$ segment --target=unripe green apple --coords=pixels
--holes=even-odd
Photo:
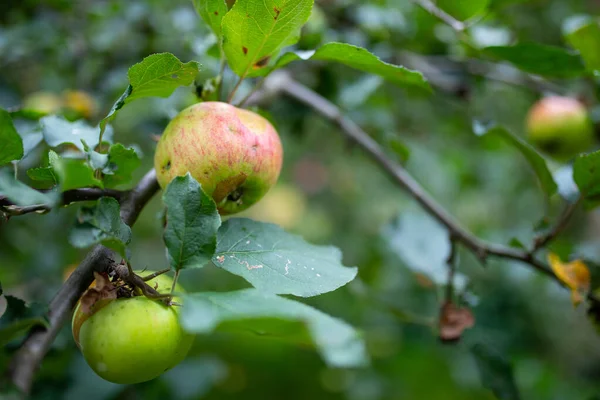
[[[91,315],[83,312],[80,303],[76,308],[72,322],[72,329],[75,340],[89,366],[101,377],[108,381],[121,384],[131,384],[148,381],[157,377],[183,360],[189,352],[194,336],[184,332],[179,324],[178,317],[180,306],[167,306],[160,301],[148,299],[144,295],[135,297],[115,299],[100,307],[93,307]],[[169,293],[171,289],[172,279],[164,274],[146,282],[160,293]],[[180,293],[184,290],[177,285],[175,290]],[[181,303],[181,299],[175,298],[174,301]]]
[[[156,149],[154,161],[158,182],[164,189],[173,178],[184,175],[188,172],[201,184],[204,192],[213,197],[221,214],[225,215],[240,212],[260,200],[277,181],[282,166],[283,150],[278,133],[266,119],[256,113],[221,102],[203,102],[191,106],[182,111],[169,123],[160,139]]]
[[[551,96],[540,100],[530,109],[527,120],[527,128],[529,140],[545,152],[560,160],[568,160],[576,155],[589,149],[593,145],[594,137],[592,124],[584,105],[575,99],[567,97]]]

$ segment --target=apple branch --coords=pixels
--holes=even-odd
[[[531,252],[484,241],[465,228],[432,197],[425,190],[410,174],[407,170],[387,156],[381,146],[355,123],[343,115],[339,108],[329,101],[315,92],[291,78],[288,73],[281,71],[276,71],[265,84],[265,90],[272,92],[281,92],[311,108],[319,114],[335,123],[346,137],[365,151],[396,183],[410,194],[423,208],[448,230],[453,240],[461,243],[477,256],[483,264],[491,256],[520,262],[548,276],[563,286],[564,285],[546,264],[535,257]]]
[[[111,250],[98,244],[88,254],[66,281],[49,304],[47,317],[49,322],[49,328],[38,327],[34,328],[14,356],[10,365],[9,374],[11,381],[24,393],[30,392],[34,374],[61,328],[67,321],[77,301],[93,280],[93,272],[103,272],[113,263]],[[151,170],[141,180],[133,190],[119,193],[119,199],[121,203],[121,217],[126,224],[133,225],[145,205],[159,189],[155,171]],[[83,199],[92,200],[107,194],[94,189],[78,189],[78,193],[67,196],[67,200],[72,199],[79,201]]]
[[[449,14],[444,11],[436,6],[432,1],[428,0],[411,0],[425,10],[445,23],[457,32],[462,32],[468,28],[468,25],[456,19]]]
[[[94,188],[81,188],[66,191],[61,194],[61,200],[60,205],[68,205],[75,202],[98,200],[101,197],[112,197],[118,200],[120,200],[127,192],[117,190]],[[44,213],[51,211],[52,206],[46,204],[42,204],[27,206],[17,206],[7,198],[4,196],[0,196],[0,213],[4,213],[10,216],[17,216],[35,212]]]

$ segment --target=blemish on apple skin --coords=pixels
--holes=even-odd
[[[248,48],[244,46],[242,46],[242,50],[245,56],[246,54],[247,56],[248,50]]]

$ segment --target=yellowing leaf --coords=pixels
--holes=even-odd
[[[571,298],[575,307],[583,301],[583,296],[590,290],[590,273],[588,268],[584,262],[580,260],[575,260],[564,264],[556,254],[550,253],[548,256],[548,260],[554,273],[559,279],[562,282],[571,289]]]

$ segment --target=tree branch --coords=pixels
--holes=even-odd
[[[342,114],[339,108],[320,95],[294,80],[285,71],[275,71],[265,85],[266,89],[271,92],[279,91],[304,104],[323,116],[337,124],[345,136],[364,150],[397,184],[408,192],[423,208],[448,230],[453,239],[461,243],[476,255],[484,263],[490,255],[502,258],[521,262],[546,275],[564,286],[547,265],[537,259],[527,251],[497,244],[489,243],[479,238],[463,227],[434,199],[423,188],[401,165],[389,158],[379,144],[356,124]]]
[[[93,272],[104,272],[112,262],[112,251],[102,245],[96,245],[69,277],[49,304],[48,313],[49,328],[34,328],[15,355],[12,360],[9,372],[10,378],[17,387],[26,394],[30,392],[34,375],[38,367],[61,328],[67,322],[72,310],[82,293],[86,290],[93,280]],[[142,209],[145,205],[159,189],[154,170],[150,170],[142,179],[134,189],[128,192],[122,192],[121,201],[121,219],[130,226],[134,224]],[[78,201],[83,199],[92,200],[106,194],[97,190],[79,189],[73,194],[66,197]]]
[[[415,3],[428,12],[432,15],[438,18],[448,25],[453,29],[458,32],[463,32],[468,26],[464,23],[456,19],[449,14],[444,11],[436,6],[432,1],[428,0],[411,0]]]
[[[75,202],[96,200],[102,197],[112,197],[118,200],[120,200],[128,193],[123,191],[109,189],[91,188],[82,188],[65,191],[61,195],[61,205],[68,205]],[[42,204],[27,206],[17,206],[5,196],[0,196],[0,211],[7,213],[10,216],[17,216],[35,212],[44,213],[51,211],[52,206],[46,204]]]

